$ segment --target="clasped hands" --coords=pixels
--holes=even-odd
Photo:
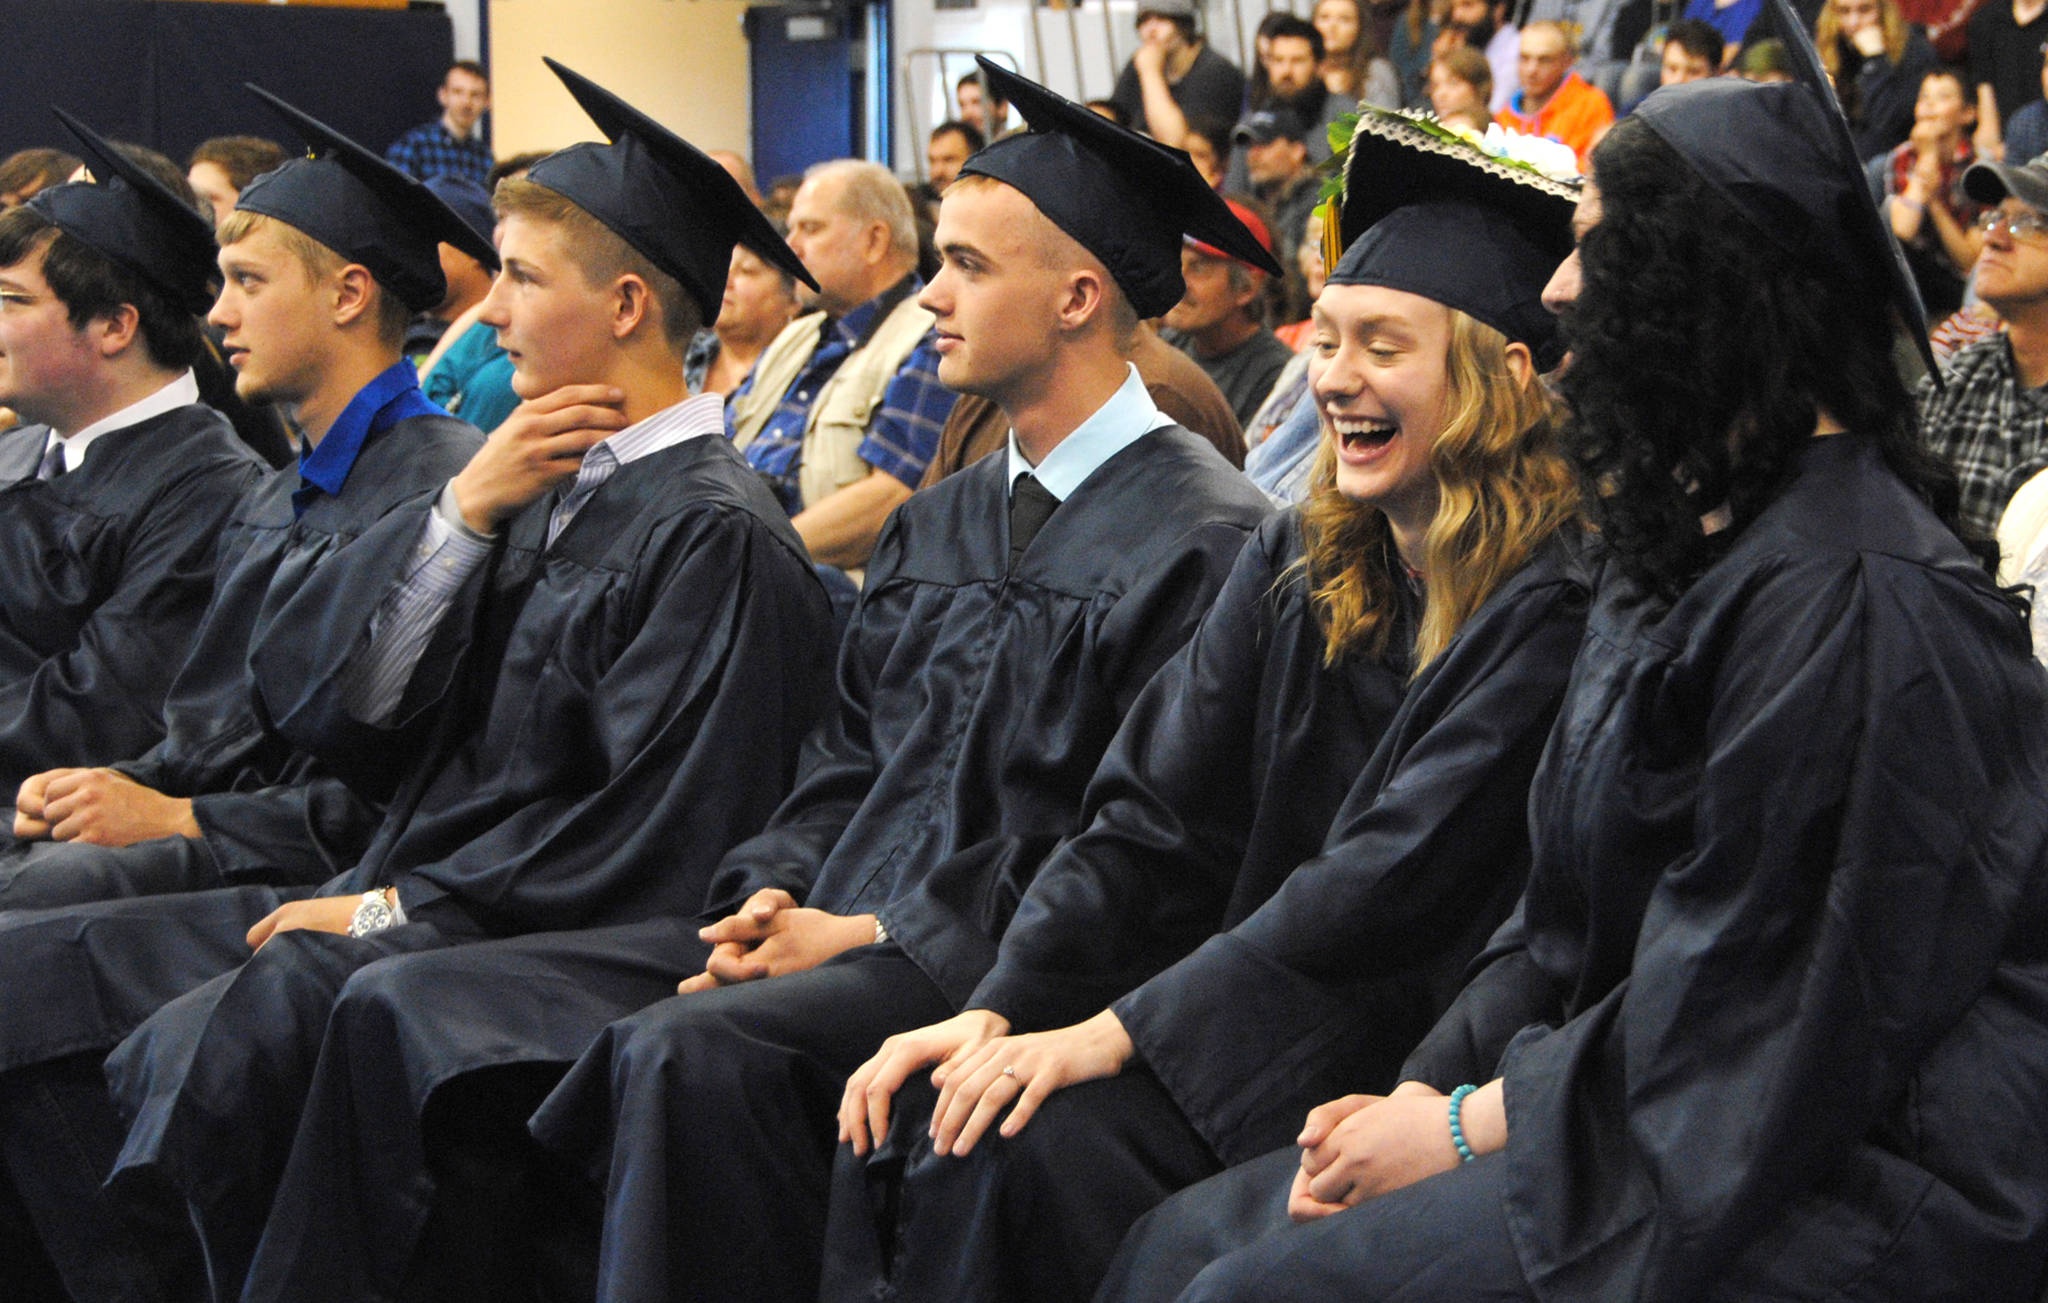
[[[771,887],[754,893],[740,910],[700,930],[700,938],[714,945],[704,971],[679,983],[678,992],[684,994],[801,971],[813,967],[842,952],[875,942],[877,918],[872,914],[844,916],[799,906],[789,892]]]
[[[23,840],[74,841],[113,848],[170,836],[198,837],[203,834],[193,818],[191,800],[166,796],[114,770],[105,768],[59,768],[30,776],[20,787],[15,802],[14,836]]]

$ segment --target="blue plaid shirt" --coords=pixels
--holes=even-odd
[[[804,431],[811,405],[825,383],[904,298],[917,293],[923,283],[914,273],[891,289],[822,326],[820,343],[745,454],[793,517],[803,509],[798,481]],[[940,434],[957,396],[938,381],[934,333],[928,331],[892,378],[857,453],[864,462],[915,489],[936,451]],[[751,374],[732,397],[749,391],[754,378]]]
[[[495,161],[480,128],[466,140],[457,140],[439,119],[407,131],[386,150],[385,159],[395,167],[422,182],[436,175],[450,175],[471,180],[480,187],[487,186],[488,174]]]

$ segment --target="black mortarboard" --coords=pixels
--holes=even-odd
[[[43,189],[28,201],[28,206],[61,230],[134,273],[172,303],[195,315],[205,313],[212,303],[216,248],[211,225],[192,207],[127,158],[109,142],[64,110],[52,107],[58,118],[79,139],[95,181],[67,183]]]
[[[961,173],[983,175],[1010,185],[1025,194],[1046,217],[1100,260],[1143,318],[1161,316],[1186,294],[1180,269],[1183,234],[1277,277],[1280,267],[1210,187],[1185,153],[1132,132],[978,55],[991,92],[1018,108],[1030,129],[992,143],[965,162]]]
[[[574,144],[545,158],[530,168],[528,179],[569,199],[682,284],[709,323],[719,314],[734,245],[741,245],[816,290],[816,282],[766,218],[724,168],[688,142],[600,86],[551,59],[543,59],[611,143]]]
[[[1877,208],[1846,121],[1806,32],[1783,0],[1766,0],[1764,15],[1784,43],[1795,80],[1787,83],[1754,83],[1735,78],[1715,78],[1658,89],[1634,112],[1765,239],[1803,266],[1828,267],[1868,288],[1873,298],[1894,307],[1931,373],[1940,377],[1927,336],[1924,307],[1902,252]]]
[[[1554,368],[1563,354],[1556,317],[1540,303],[1543,287],[1572,248],[1571,222],[1579,186],[1490,156],[1465,140],[1401,114],[1369,109],[1362,111],[1345,162],[1345,184],[1334,224],[1341,253],[1327,273],[1327,283],[1381,285],[1414,293],[1463,312],[1529,347],[1540,370]]]
[[[437,245],[449,243],[495,271],[499,261],[490,243],[427,188],[344,135],[252,83],[244,86],[269,106],[305,140],[312,157],[293,160],[251,181],[241,192],[235,207],[290,224],[352,263],[360,264],[415,312],[431,308],[447,295]]]

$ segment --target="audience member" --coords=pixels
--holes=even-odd
[[[917,242],[910,201],[893,176],[877,164],[844,160],[813,166],[794,198],[788,242],[817,279],[817,289],[798,292],[807,311],[772,341],[727,407],[735,443],[779,497],[816,563],[843,571],[863,566],[890,511],[907,498],[923,475],[955,396],[935,379],[938,362],[930,313],[918,305]]]
[[[769,262],[742,244],[734,248],[718,316],[710,329],[700,331],[685,358],[685,381],[692,393],[710,392],[726,395],[736,392],[768,344],[795,318],[799,310],[795,278],[787,269]]]
[[[1997,539],[2001,557],[2000,584],[2021,587],[2031,594],[2030,632],[2035,658],[2048,666],[2048,602],[2041,599],[2048,590],[2048,470],[2027,479],[2000,518]]]
[[[529,932],[669,915],[696,907],[719,854],[760,828],[783,794],[827,680],[827,607],[782,511],[721,435],[718,398],[684,393],[679,355],[698,323],[714,311],[733,242],[745,240],[795,272],[799,265],[718,165],[597,88],[562,73],[614,145],[571,145],[497,193],[506,266],[486,311],[512,347],[526,404],[439,493],[416,498],[321,567],[280,610],[251,657],[268,721],[358,783],[398,784],[390,815],[360,863],[311,897],[254,888],[157,898],[148,910],[102,906],[9,915],[8,975],[55,970],[79,979],[74,998],[0,1029],[37,1103],[71,1122],[36,1181],[103,1177],[118,1152],[120,1212],[91,1186],[39,1203],[85,1234],[103,1216],[171,1227],[203,1254],[209,1294],[276,1298],[367,1297],[319,1254],[289,1250],[284,1263],[253,1263],[332,1012],[349,978],[375,961]],[[103,1075],[72,1085],[61,1062],[22,1069],[23,1025],[76,1028],[34,1041],[35,1053],[104,1042],[139,1024]],[[194,1297],[202,1291],[168,1272],[85,1297]],[[272,1229],[295,1246],[327,1231],[343,1211],[327,1203]],[[18,1188],[17,1137],[33,1124],[0,1092],[0,1131]],[[356,1253],[370,1231],[349,1226],[328,1241],[343,1258],[397,1258]],[[128,928],[114,952],[77,945],[77,935]],[[276,1271],[313,1273],[318,1285],[264,1283]],[[136,1125],[125,1129],[109,1110],[110,1083]],[[398,1070],[392,1055],[336,1069]],[[379,1119],[379,1136],[410,1125],[410,1117]],[[424,1174],[391,1185],[417,1191]]]
[[[1123,110],[1115,101],[1108,99],[1092,99],[1085,102],[1085,107],[1121,127],[1128,127]]]
[[[941,195],[956,177],[967,158],[984,147],[986,142],[981,132],[970,124],[955,119],[935,126],[929,137],[926,151],[927,181],[933,191]]]
[[[1429,104],[1435,115],[1444,122],[1465,124],[1482,133],[1493,119],[1488,107],[1492,95],[1491,68],[1483,53],[1470,47],[1459,46],[1448,49],[1432,59],[1428,77]]]
[[[386,149],[386,159],[405,173],[423,181],[435,175],[449,174],[469,179],[481,187],[487,184],[494,159],[482,131],[482,118],[489,108],[489,77],[479,63],[461,59],[449,67],[435,96],[443,111],[439,118],[405,132]]]
[[[406,333],[403,354],[424,370],[423,362],[454,323],[469,317],[490,290],[497,260],[481,256],[490,253],[496,220],[491,208],[489,195],[479,184],[446,173],[427,179],[425,187],[461,219],[476,238],[464,247],[443,241],[440,256],[444,292],[438,302],[415,315]]]
[[[980,131],[985,141],[1001,137],[1009,131],[1010,104],[998,97],[994,102],[992,116],[987,110],[983,79],[979,71],[970,71],[957,80],[954,89],[957,119]]]
[[[2043,90],[2040,66],[2044,43],[2048,43],[2048,0],[1986,0],[1968,21],[1968,75],[1974,91],[1977,120],[1975,139],[1978,154],[1990,162],[2003,158],[2003,125],[2026,104],[2040,98]],[[2015,157],[2015,164],[2028,160]]]
[[[274,142],[260,137],[237,135],[210,138],[195,147],[187,163],[187,180],[199,201],[204,215],[217,224],[232,212],[240,192],[256,177],[275,169],[286,161],[285,151]]]
[[[1976,112],[1966,97],[1961,75],[1953,69],[1937,69],[1923,78],[1915,106],[1915,119],[1909,138],[1883,159],[1881,191],[1886,200],[1890,224],[1914,273],[1929,317],[1939,320],[1961,306],[1966,281],[1981,246],[1981,237],[1971,228],[1981,208],[1963,189],[1962,176],[1975,158],[1968,129]]]
[[[165,695],[202,617],[212,585],[215,542],[262,467],[221,414],[202,404],[193,366],[203,349],[197,314],[207,308],[214,271],[212,228],[187,199],[98,137],[78,128],[99,180],[58,183],[0,214],[0,401],[30,423],[0,439],[0,475],[15,483],[0,498],[0,776],[0,790],[13,790],[35,772],[141,754],[163,738]],[[168,179],[184,187],[181,171],[166,163]]]
[[[773,180],[764,196],[762,210],[772,221],[786,225],[793,199],[803,180],[802,175],[782,175]]]
[[[1524,28],[1540,22],[1555,22],[1570,35],[1576,73],[1614,101],[1631,56],[1633,46],[1616,44],[1616,32],[1629,0],[1529,0],[1514,5]]]
[[[1721,37],[1722,47],[1715,65],[1717,69],[1730,65],[1746,38],[1751,26],[1764,9],[1764,0],[1688,0],[1682,15],[1684,19],[1702,22],[1712,26]]]
[[[1355,110],[1360,101],[1350,93],[1329,90],[1317,74],[1323,39],[1315,27],[1291,15],[1281,14],[1284,21],[1275,25],[1265,63],[1269,83],[1263,97],[1255,97],[1249,107],[1251,111],[1267,108],[1286,108],[1293,112],[1302,125],[1310,163],[1319,163],[1331,156],[1327,129],[1340,117]],[[1368,102],[1391,108],[1398,105],[1398,79],[1383,58],[1376,61],[1380,70],[1367,88]],[[1227,192],[1243,189],[1226,182]],[[1347,4],[1353,0],[1335,0]]]
[[[548,155],[544,152],[525,152],[502,159],[495,163],[488,174],[485,188],[494,195],[499,182],[509,178],[516,179],[524,178],[534,164]],[[732,169],[727,168],[729,176]]]
[[[1914,119],[1913,103],[1923,78],[1937,66],[1936,53],[1918,29],[1907,22],[1896,0],[1828,0],[1816,22],[1815,41],[1822,64],[1832,81],[1847,118],[1857,150],[1865,160],[1889,151],[1905,141]]]
[[[1734,71],[1742,79],[1762,84],[1790,82],[1794,79],[1790,56],[1783,41],[1773,37],[1753,42],[1737,55]]]
[[[2048,151],[2048,100],[2034,100],[2013,113],[2004,125],[2004,156],[2016,164],[2029,162]],[[2043,43],[2041,81],[2044,91],[2048,93],[2048,43]]]
[[[1198,117],[1188,119],[1182,145],[1201,174],[1215,190],[1223,190],[1234,152],[1232,140],[1233,125],[1228,120]]]
[[[751,164],[744,155],[732,150],[709,150],[706,154],[730,176],[752,203],[759,207],[762,199]]]
[[[1719,72],[1722,50],[1716,30],[1710,25],[1693,19],[1680,19],[1668,28],[1660,56],[1659,86],[1677,85],[1715,75]]]
[[[1426,74],[1440,28],[1438,16],[1448,17],[1448,0],[1408,0],[1393,25],[1388,55],[1400,78],[1402,96],[1400,107],[1426,107]],[[1331,26],[1325,23],[1325,6],[1334,15],[1356,14],[1355,0],[1350,4],[1326,0],[1317,6],[1315,19],[1328,47],[1333,41]]]
[[[1110,98],[1118,104],[1131,128],[1174,146],[1180,145],[1189,115],[1234,121],[1244,100],[1245,86],[1243,71],[1212,49],[1197,33],[1193,0],[1141,0],[1136,17],[1140,43],[1119,75]]]
[[[44,188],[66,181],[82,164],[77,157],[53,148],[32,148],[19,151],[0,161],[0,209],[11,208],[23,203]]]
[[[315,887],[360,857],[382,813],[313,759],[264,730],[248,666],[250,645],[264,624],[317,568],[393,510],[446,482],[480,446],[476,431],[424,401],[400,350],[407,307],[433,302],[448,242],[496,264],[488,239],[371,153],[315,137],[327,161],[297,160],[249,181],[218,225],[224,286],[211,314],[237,359],[236,383],[250,402],[284,405],[296,414],[306,450],[296,465],[258,484],[222,535],[211,602],[165,703],[166,738],[145,753],[93,758],[108,768],[46,770],[24,781],[15,800],[15,843],[0,856],[0,908],[18,909],[238,885]]]
[[[1190,239],[1181,250],[1181,273],[1186,292],[1163,317],[1164,338],[1194,359],[1223,392],[1241,426],[1256,412],[1293,353],[1268,330],[1263,310],[1267,273],[1206,243]],[[1231,211],[1269,254],[1274,243],[1266,225],[1245,203],[1226,199]]]
[[[1252,193],[1272,216],[1271,229],[1275,259],[1285,268],[1292,267],[1311,213],[1320,201],[1320,175],[1310,161],[1300,119],[1287,107],[1279,106],[1254,111],[1235,127],[1232,140],[1244,159]],[[1306,313],[1308,299],[1300,298],[1298,303],[1290,303],[1282,319],[1291,321]]]
[[[1317,0],[1312,27],[1317,36],[1315,77],[1324,90],[1351,107],[1364,103],[1387,108],[1399,108],[1403,101],[1401,72],[1376,41],[1373,24],[1365,21],[1364,0]],[[1276,90],[1279,80],[1276,55],[1269,52],[1267,65]],[[1297,112],[1308,105],[1296,102]],[[1288,30],[1300,35],[1290,24]]]
[[[1536,22],[1524,27],[1520,32],[1519,87],[1495,119],[1504,127],[1517,132],[1558,140],[1576,151],[1583,170],[1590,150],[1614,120],[1613,108],[1606,95],[1572,71],[1576,52],[1566,29],[1553,22]]]
[[[2048,351],[2048,161],[2023,164],[1976,164],[1964,174],[1964,188],[1973,202],[1985,205],[1976,282],[1978,296],[2004,319],[2005,332],[1958,349],[1946,370],[1945,385],[1924,379],[1918,393],[1923,440],[1953,466],[1961,481],[1960,515],[1966,527],[1980,537],[1991,537],[2018,486],[2048,466]]]

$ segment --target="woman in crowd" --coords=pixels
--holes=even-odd
[[[1400,74],[1383,52],[1367,19],[1362,0],[1318,0],[1312,20],[1324,41],[1324,58],[1320,71],[1326,91],[1358,102],[1384,108],[1397,108],[1403,101]]]
[[[1919,321],[1841,124],[1813,82],[1760,86],[1723,78],[1662,90],[1603,141],[1576,221],[1582,242],[1550,293],[1575,300],[1566,390],[1575,450],[1610,557],[1567,698],[1530,796],[1535,858],[1524,900],[1457,1003],[1410,1059],[1390,1096],[1346,1096],[1312,1111],[1298,1143],[1178,1197],[1133,1231],[1102,1294],[1105,1299],[1256,1299],[1279,1277],[1291,1299],[2035,1298],[2048,1242],[2048,1033],[2048,684],[2028,659],[2025,622],[1985,571],[1989,550],[1957,538],[1955,477],[1917,442],[1914,409],[1892,357],[1892,321]]]
[[[1483,133],[1492,120],[1488,106],[1492,92],[1492,73],[1484,53],[1471,47],[1455,46],[1437,55],[1430,63],[1427,76],[1427,95],[1431,109],[1439,119],[1447,124],[1464,125]]]
[[[1437,36],[1448,11],[1448,0],[1409,0],[1394,22],[1390,41],[1389,56],[1401,79],[1402,107],[1421,107],[1426,105],[1426,75]],[[1321,28],[1321,9],[1325,6],[1318,6],[1317,24]],[[1324,30],[1325,42],[1330,40],[1330,32]]]
[[[1907,21],[1895,0],[1827,0],[1815,24],[1815,42],[1823,65],[1839,96],[1860,159],[1870,159],[1904,143],[1915,119],[1914,102],[1923,78],[1937,67],[1936,53],[1923,35]]]
[[[1197,169],[1213,189],[1222,190],[1232,152],[1231,123],[1198,115],[1189,119],[1182,145]]]
[[[826,1296],[865,1299],[887,1273],[901,1298],[1085,1299],[1129,1222],[1171,1191],[1293,1135],[1302,1111],[1344,1080],[1384,1081],[1455,990],[1469,960],[1514,899],[1526,859],[1526,787],[1582,634],[1587,582],[1570,472],[1553,445],[1551,404],[1537,370],[1555,361],[1555,328],[1537,299],[1555,253],[1568,246],[1569,188],[1462,151],[1446,156],[1407,120],[1368,113],[1353,144],[1352,187],[1341,225],[1354,238],[1316,304],[1313,385],[1325,432],[1311,500],[1264,526],[1189,648],[1150,685],[1092,786],[1093,825],[1038,874],[965,1014],[892,1039],[847,1084]],[[1393,656],[1415,667],[1397,717],[1339,808],[1318,788],[1240,767],[1271,729],[1311,756],[1317,709],[1303,692],[1273,690]],[[945,1085],[934,1110],[922,1070],[939,1061]],[[1272,855],[1278,828],[1310,840]],[[1001,1137],[976,1137],[1012,1103]],[[892,1265],[875,1260],[876,1244],[894,1245]],[[910,1082],[892,1128],[889,1101]],[[901,1181],[900,1200],[873,1197]]]

